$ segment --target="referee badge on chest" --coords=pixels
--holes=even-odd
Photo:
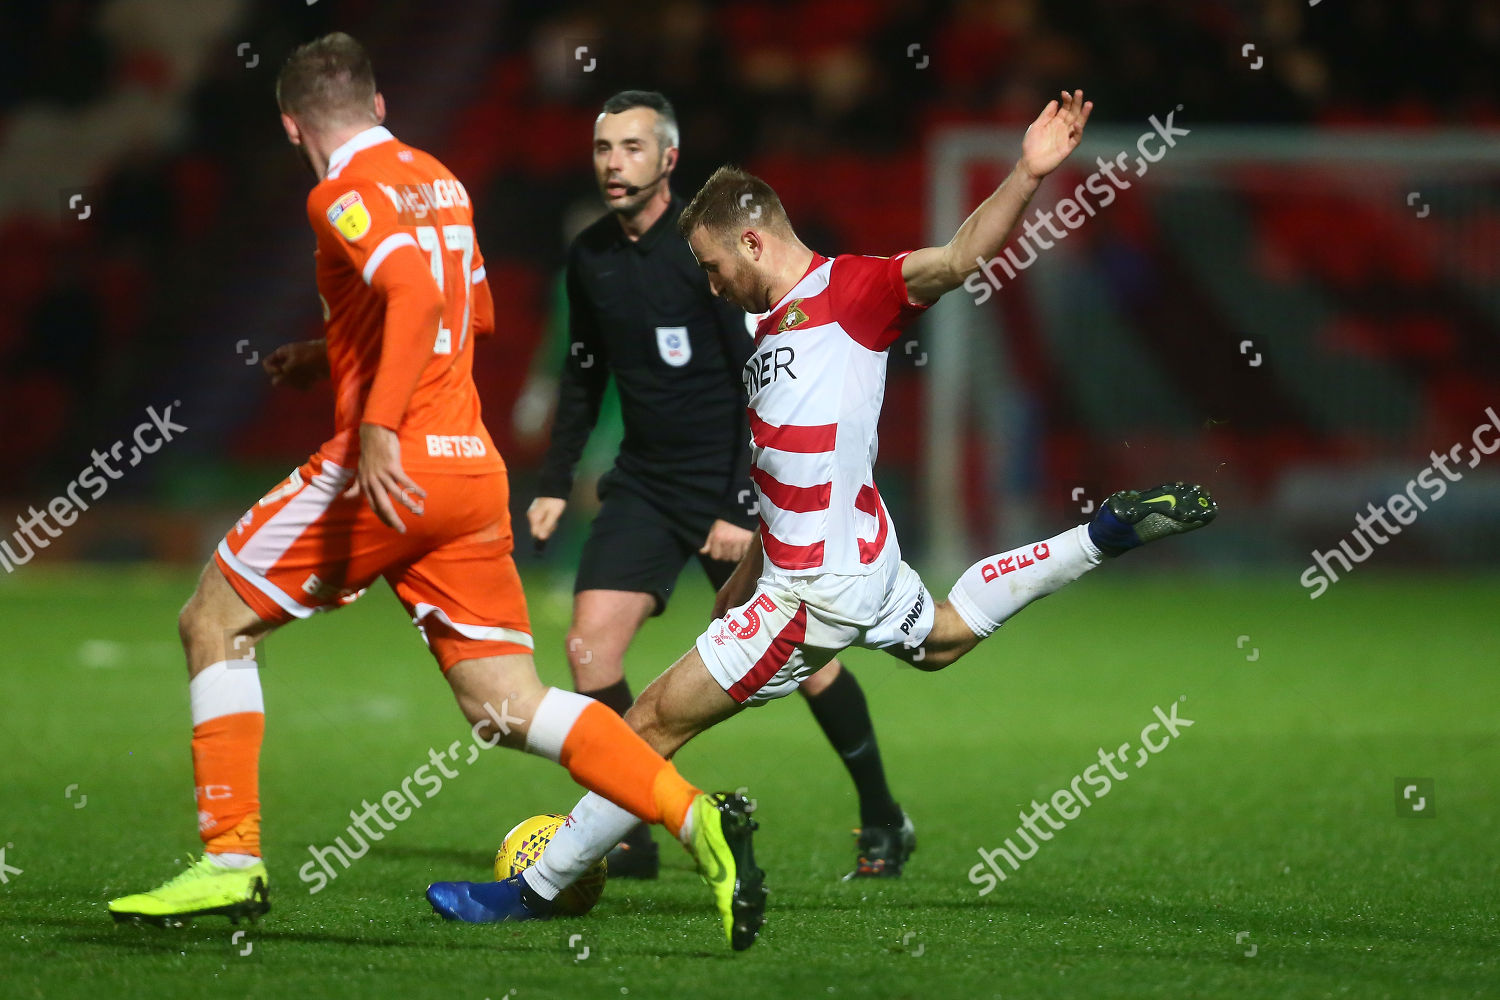
[[[663,360],[671,366],[678,367],[686,365],[691,358],[691,346],[687,327],[681,326],[655,328],[659,352]]]

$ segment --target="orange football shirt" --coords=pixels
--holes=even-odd
[[[505,469],[482,420],[480,403],[472,375],[474,340],[493,331],[494,313],[467,190],[438,160],[397,140],[386,128],[377,125],[355,136],[332,154],[327,175],[309,194],[306,213],[317,237],[316,281],[323,308],[328,357],[336,395],[336,433],[320,450],[327,460],[349,469],[358,463],[360,422],[378,424],[399,432],[403,468],[408,472],[435,471],[472,474]]]

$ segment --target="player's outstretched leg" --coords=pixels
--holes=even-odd
[[[1041,542],[982,560],[966,571],[950,592],[949,603],[979,639],[985,638],[1026,605],[1057,590],[1099,565],[1103,558],[1114,557],[1148,542],[1204,527],[1217,515],[1217,507],[1205,487],[1177,482],[1146,490],[1119,491],[1106,499],[1093,521]]]
[[[536,864],[519,875],[496,883],[443,882],[430,885],[427,896],[435,911],[446,918],[479,923],[548,918],[554,898],[609,851],[637,821],[636,816],[597,794],[588,794],[574,807],[566,824],[554,836]],[[755,940],[764,918],[765,899],[764,874],[755,863],[751,838],[758,825],[748,817],[752,807],[741,794],[697,794],[679,824],[667,826],[693,855],[700,874],[713,892],[727,939],[735,950],[747,949]],[[668,757],[698,733],[740,710],[708,672],[695,648],[645,689],[625,719],[654,750]]]
[[[596,793],[588,793],[574,806],[565,825],[556,832],[536,864],[518,875],[493,883],[441,882],[428,887],[427,897],[436,912],[445,917],[472,923],[486,923],[546,919],[552,915],[553,899],[619,841],[625,832],[639,824],[639,818]]]
[[[924,670],[939,670],[958,659],[1029,604],[1058,590],[1100,565],[1105,558],[1116,557],[1147,542],[1201,528],[1216,517],[1218,508],[1205,487],[1177,482],[1145,490],[1120,491],[1108,497],[1091,523],[1077,526],[1051,538],[984,558],[969,568],[954,585],[946,601],[938,602],[931,631],[917,645],[888,647],[888,651]]]
[[[206,853],[177,875],[153,890],[115,899],[107,905],[114,920],[180,926],[194,917],[214,915],[253,919],[268,911],[268,874],[261,857],[259,836],[258,761],[264,727],[263,703],[253,643],[271,629],[236,594],[215,564],[209,563],[178,621],[189,670],[192,723],[192,750],[200,833]]]
[[[498,729],[497,742],[560,763],[580,785],[601,795],[648,823],[661,823],[675,836],[690,816],[694,800],[704,793],[687,781],[621,717],[598,702],[578,694],[543,684],[538,678],[530,652],[462,659],[448,666],[445,675],[465,716],[474,724],[476,737],[488,738],[482,731]],[[440,622],[428,625],[428,636],[436,648],[448,631]]]
[[[437,882],[429,886],[426,895],[435,912],[448,919],[471,923],[494,923],[550,919],[557,895],[578,876],[574,873],[590,868],[619,840],[621,833],[639,822],[635,816],[591,792],[574,809],[568,821],[543,851],[551,874],[542,874],[542,862],[519,874],[497,882]],[[753,807],[740,793],[721,793],[700,794],[693,802],[689,818],[679,835],[697,862],[700,874],[713,892],[728,941],[735,950],[744,950],[754,943],[764,919],[764,874],[755,863],[752,835],[759,825],[749,817]],[[596,816],[594,824],[579,818]]]
[[[426,895],[435,912],[446,918],[475,924],[550,919],[557,895],[599,860],[638,821],[636,817],[593,792],[587,795],[576,805],[567,822],[550,841],[536,865],[500,882],[437,882],[429,886]],[[765,898],[764,873],[754,861],[753,834],[759,825],[749,817],[752,807],[742,794],[722,793],[698,794],[678,835],[695,859],[700,874],[713,893],[727,939],[734,950],[744,950],[754,943],[764,919]]]

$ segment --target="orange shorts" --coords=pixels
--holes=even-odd
[[[427,492],[421,517],[396,504],[407,533],[401,534],[380,523],[363,497],[346,497],[355,473],[316,455],[252,507],[220,542],[213,559],[238,594],[264,621],[281,623],[352,602],[378,577],[386,578],[406,608],[444,671],[459,660],[532,651],[533,645],[526,603],[514,561],[507,474],[503,471],[474,475],[422,473],[415,478]]]

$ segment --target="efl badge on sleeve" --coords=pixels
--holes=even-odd
[[[677,368],[686,365],[691,357],[691,346],[686,327],[679,326],[675,327],[656,327],[656,334],[660,356],[668,364]]]
[[[371,223],[370,215],[358,191],[351,191],[339,197],[327,211],[328,220],[351,242],[359,240],[369,231]]]

